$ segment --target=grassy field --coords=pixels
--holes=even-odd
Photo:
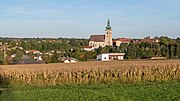
[[[101,61],[93,62],[84,62],[68,64],[51,64],[29,65],[10,65],[0,66],[0,101],[12,101],[16,100],[21,101],[69,101],[73,100],[78,101],[120,101],[140,101],[165,101],[163,100],[172,101],[178,101],[180,98],[180,60],[153,60],[131,61],[119,61],[99,62]]]
[[[72,85],[52,86],[47,87],[39,86],[27,86],[23,85],[19,86],[13,86],[10,91],[3,91],[0,93],[0,97],[1,101],[179,101],[180,99],[180,93],[179,95],[180,89],[180,82],[176,81],[170,81],[168,82],[154,82],[135,84],[108,84],[102,85],[104,84],[98,85]]]

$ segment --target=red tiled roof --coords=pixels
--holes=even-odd
[[[123,43],[130,43],[131,39],[129,38],[119,38],[115,40],[117,41],[121,41]]]
[[[131,39],[129,38],[120,38],[117,40],[124,41],[131,41]]]
[[[140,42],[146,42],[150,43],[153,42],[153,39],[140,39]]]
[[[101,42],[105,42],[105,35],[91,35],[90,37],[90,41]]]

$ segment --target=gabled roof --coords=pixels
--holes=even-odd
[[[90,37],[90,41],[99,42],[105,42],[105,35],[91,35]]]

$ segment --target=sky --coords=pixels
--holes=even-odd
[[[91,34],[104,34],[105,29],[108,18],[110,19],[113,32],[113,38],[127,37],[130,38],[142,38],[148,36],[152,37],[159,36],[167,36],[173,38],[180,37],[180,0],[0,0],[0,37],[19,37],[26,38],[31,37],[38,38],[36,37],[45,38],[47,37],[52,38],[64,37],[69,38],[89,38]]]

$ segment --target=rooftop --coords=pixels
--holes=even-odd
[[[105,42],[105,35],[91,35],[90,37],[90,41],[101,42]]]

